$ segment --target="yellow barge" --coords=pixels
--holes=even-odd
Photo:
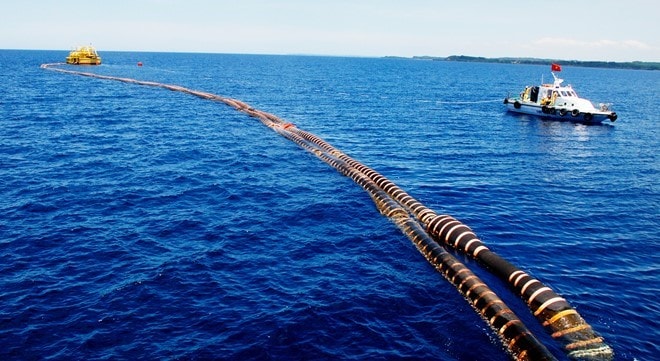
[[[66,59],[66,63],[70,64],[81,65],[101,65],[101,58],[96,51],[92,46],[81,46],[70,52],[69,56]]]

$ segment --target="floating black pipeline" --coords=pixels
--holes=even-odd
[[[440,216],[416,200],[391,181],[370,168],[344,154],[314,134],[298,129],[291,129],[290,132],[294,132],[306,140],[315,144],[321,149],[334,155],[373,180],[376,185],[383,190],[425,225],[429,235],[438,241],[473,257],[491,269],[499,277],[507,282],[525,301],[534,315],[543,325],[551,330],[551,336],[559,341],[570,358],[581,360],[607,360],[613,358],[613,351],[604,341],[566,300],[558,295],[551,289],[488,249],[469,228],[450,216]]]
[[[527,328],[519,318],[491,289],[465,266],[429,236],[416,220],[412,219],[404,208],[381,189],[368,177],[342,160],[335,157],[338,153],[325,142],[311,143],[307,140],[312,138],[306,131],[306,139],[299,135],[302,131],[293,130],[291,126],[276,128],[279,133],[313,154],[343,174],[351,179],[369,193],[380,212],[394,222],[433,266],[465,297],[500,338],[510,354],[517,360],[555,360],[555,358],[547,349]]]
[[[564,350],[570,358],[580,360],[608,360],[613,358],[613,350],[604,341],[566,300],[558,295],[551,289],[488,249],[476,236],[470,228],[450,216],[437,214],[413,198],[395,184],[375,171],[341,153],[340,158],[369,177],[381,188],[425,225],[429,235],[439,242],[471,256],[492,270],[499,277],[507,282],[525,301],[534,315],[543,325],[551,330],[551,336],[562,344]]]
[[[489,250],[468,227],[448,215],[438,215],[413,198],[391,181],[368,167],[354,160],[314,134],[301,130],[274,115],[255,109],[241,101],[209,93],[189,89],[179,86],[62,69],[53,67],[62,63],[42,64],[42,68],[73,74],[141,85],[158,87],[190,94],[205,99],[222,102],[260,121],[267,126],[311,152],[343,174],[351,178],[368,192],[381,212],[392,220],[415,244],[420,251],[473,305],[497,333],[509,351],[516,359],[543,360],[555,358],[534,337],[506,305],[462,264],[443,249],[442,244],[452,247],[473,257],[494,271],[497,275],[506,280],[527,303],[535,316],[547,327],[553,330],[552,337],[562,342],[565,351],[572,359],[587,360],[610,360],[614,353],[570,305],[549,288]]]
[[[545,326],[552,330],[552,337],[560,341],[569,357],[576,359],[612,359],[613,351],[604,341],[566,300],[558,295],[550,288],[488,249],[470,228],[448,215],[429,216],[427,218],[427,230],[432,237],[451,247],[471,256],[486,266],[502,279],[506,281],[522,298],[527,304],[535,317]]]

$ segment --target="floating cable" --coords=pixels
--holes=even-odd
[[[416,200],[392,182],[372,169],[351,158],[314,134],[304,131],[272,114],[258,110],[241,101],[179,86],[56,68],[63,63],[43,64],[41,68],[72,74],[140,85],[157,87],[190,94],[204,99],[218,101],[259,120],[265,125],[313,154],[358,184],[371,196],[380,212],[394,222],[412,241],[429,262],[454,285],[496,332],[511,355],[518,360],[551,360],[555,357],[538,341],[504,302],[468,269],[441,246],[443,244],[469,255],[485,265],[512,287],[528,305],[533,314],[543,325],[551,330],[551,336],[562,344],[564,350],[570,358],[578,360],[609,360],[613,358],[613,351],[569,304],[551,289],[491,251],[481,242],[470,228],[448,215],[439,215]]]

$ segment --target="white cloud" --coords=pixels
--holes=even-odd
[[[622,43],[627,46],[633,48],[635,48],[643,50],[651,50],[654,48],[653,47],[640,41],[636,40],[626,40],[622,42]]]
[[[636,39],[622,40],[603,39],[587,40],[577,38],[561,37],[541,37],[543,38],[530,39],[529,42],[520,44],[520,48],[523,54],[528,54],[532,57],[560,59],[570,59],[612,61],[657,61],[660,48],[655,44]]]
[[[651,46],[639,40],[627,40],[619,41],[606,39],[589,41],[567,38],[544,37],[536,40],[532,44],[539,46],[576,47],[584,47],[593,49],[608,48],[630,49],[645,50],[652,50]]]

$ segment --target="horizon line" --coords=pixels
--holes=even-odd
[[[190,54],[212,54],[235,55],[252,55],[275,56],[305,56],[328,57],[370,58],[395,58],[415,60],[420,58],[439,59],[446,59],[452,57],[462,56],[472,58],[481,58],[487,60],[501,59],[522,60],[543,60],[559,62],[561,61],[570,62],[599,62],[620,64],[631,63],[637,63],[660,64],[660,61],[635,60],[623,61],[595,60],[562,59],[554,58],[555,59],[529,56],[500,56],[492,57],[475,55],[455,54],[443,56],[441,55],[414,55],[410,56],[400,55],[362,55],[340,54],[291,53],[268,53],[234,52],[204,51],[192,50],[128,50],[108,49],[100,52],[124,52],[147,53],[167,53]],[[66,52],[75,49],[75,46],[68,49],[47,49],[25,48],[0,48],[0,50],[29,51],[61,51]]]

